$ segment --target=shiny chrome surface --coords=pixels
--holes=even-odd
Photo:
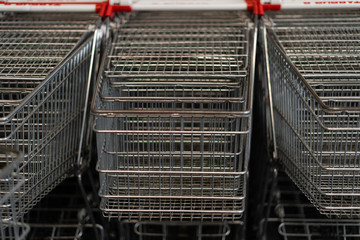
[[[67,176],[74,167],[80,139],[81,119],[85,103],[85,90],[91,68],[91,64],[94,34],[94,18],[85,21],[85,15],[80,14],[78,19],[84,23],[70,28],[71,21],[76,19],[75,16],[69,15],[67,20],[63,20],[64,15],[52,14],[5,14],[0,17],[0,69],[0,92],[1,96],[0,105],[0,147],[13,148],[23,153],[23,159],[18,168],[18,175],[25,179],[20,193],[16,195],[16,216],[20,217],[30,209]],[[7,164],[7,162],[0,159],[0,164]]]
[[[267,54],[269,59],[268,66],[271,85],[277,148],[278,156],[291,177],[321,212],[329,216],[346,217],[360,217],[360,187],[359,182],[360,172],[358,139],[360,135],[360,105],[359,84],[360,70],[356,59],[360,56],[356,44],[360,39],[358,23],[360,19],[348,13],[341,14],[338,10],[337,17],[331,17],[333,13],[325,11],[318,16],[305,14],[304,18],[309,20],[306,25],[301,25],[301,15],[280,14],[279,16],[265,19],[264,26],[266,33]],[[344,24],[351,19],[352,24]]]
[[[107,44],[107,55],[103,60],[92,104],[92,110],[99,154],[97,169],[100,173],[100,195],[102,198],[101,207],[106,217],[133,220],[212,221],[239,221],[245,208],[247,173],[250,142],[252,107],[252,94],[255,56],[256,28],[246,12],[194,12],[175,13],[169,12],[140,12],[131,14],[124,24],[113,30],[113,34]]]

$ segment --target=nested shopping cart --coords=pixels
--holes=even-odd
[[[265,50],[271,101],[271,116],[273,117],[276,148],[277,154],[289,175],[321,212],[329,216],[346,217],[360,217],[360,163],[359,158],[360,110],[359,79],[360,75],[359,52],[360,29],[358,24],[360,19],[356,10],[334,11],[286,11],[268,14],[263,23],[263,44]]]
[[[94,34],[96,21],[93,16],[87,14],[88,20],[84,21],[85,15],[62,14],[60,20],[57,14],[3,14],[0,19],[0,92],[1,96],[0,105],[0,147],[11,148],[23,153],[23,159],[18,167],[18,176],[25,179],[21,187],[21,192],[15,195],[16,211],[14,217],[20,217],[32,207],[68,175],[76,163],[79,146],[83,113],[85,106],[86,92],[92,69],[92,64],[98,36]],[[78,19],[76,27],[72,23]],[[0,209],[6,209],[5,205]]]
[[[251,125],[256,34],[256,27],[247,12],[235,11],[212,11],[167,12],[136,12],[129,14],[126,22],[111,32],[112,37],[108,39],[106,56],[102,60],[100,72],[91,108],[94,119],[94,130],[97,136],[98,158],[97,169],[100,173],[100,195],[102,199],[100,207],[106,217],[131,220],[212,221],[239,221],[245,208]]]

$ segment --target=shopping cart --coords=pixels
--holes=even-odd
[[[239,221],[245,208],[247,173],[247,168],[249,157],[256,34],[256,27],[247,12],[194,12],[136,12],[129,15],[127,21],[117,29],[113,29],[112,36],[107,43],[107,54],[103,59],[92,105],[92,113],[94,117],[94,130],[97,136],[98,158],[97,168],[100,173],[100,185],[101,207],[106,217],[132,220],[211,221]]]
[[[360,130],[359,82],[360,68],[358,63],[359,53],[358,43],[360,37],[359,18],[356,10],[337,11],[329,10],[303,12],[297,11],[286,11],[276,14],[270,14],[263,21],[263,35],[271,97],[271,109],[274,120],[276,151],[288,174],[321,212],[329,216],[346,217],[358,217],[360,213],[360,181],[359,148],[358,141]]]
[[[79,14],[79,25],[74,28],[71,22],[76,19],[74,15],[62,15],[61,21],[51,14],[4,14],[0,21],[0,38],[2,43],[0,47],[0,110],[1,114],[0,123],[0,146],[13,148],[24,153],[23,160],[19,166],[19,175],[25,179],[21,194],[17,195],[15,201],[21,203],[16,211],[17,216],[23,215],[67,176],[76,164],[82,126],[82,114],[84,110],[87,84],[90,78],[96,43],[98,36],[94,34],[95,26],[92,18],[86,22],[85,15]],[[63,21],[64,16],[69,18]]]
[[[1,147],[0,150],[0,240],[21,240],[25,239],[30,229],[28,225],[24,223],[24,219],[22,217],[18,218],[17,215],[17,211],[21,206],[21,202],[17,201],[18,196],[21,194],[25,182],[25,178],[18,173],[18,168],[23,160],[23,154],[19,152]]]

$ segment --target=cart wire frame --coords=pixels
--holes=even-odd
[[[220,220],[238,221],[245,208],[246,188],[250,141],[255,57],[257,30],[256,24],[236,21],[224,13],[219,13],[220,23],[206,18],[210,16],[203,12],[190,15],[194,18],[188,29],[181,27],[187,16],[176,19],[169,13],[162,13],[157,17],[152,18],[150,13],[133,13],[130,20],[118,28],[107,42],[107,54],[102,60],[91,109],[94,119],[93,128],[97,135],[97,140],[99,157],[97,169],[100,173],[101,186],[99,194],[102,198],[101,207],[105,216],[124,219],[155,220],[206,221],[216,221]],[[208,41],[202,31],[215,31],[229,22],[234,21],[232,28],[238,31],[250,31],[243,36],[248,58],[243,70],[235,70],[233,78],[230,65],[229,71],[222,74],[221,66],[215,69],[207,67],[206,47],[186,48],[186,41],[190,41],[189,45]],[[114,58],[118,59],[120,55],[112,54],[119,43],[130,47],[130,58],[153,56],[141,51],[154,51],[160,54],[158,63],[142,61],[136,64],[131,60],[127,69],[127,59],[111,63]],[[205,85],[218,89],[223,86],[238,87],[242,81],[244,90],[236,90],[236,94],[243,93],[244,97],[231,99],[228,94],[224,100],[215,96],[202,97],[202,94],[210,94]],[[123,41],[118,32],[137,32],[139,26],[148,23],[149,28],[139,36],[135,35],[123,35],[135,39],[130,45]],[[193,64],[194,58],[191,51],[205,51],[204,56],[196,65],[187,65],[187,61]],[[172,64],[179,55],[179,50],[191,55],[182,60],[184,65]],[[170,41],[180,31],[190,31],[189,35],[184,35],[184,40]],[[136,51],[136,45],[143,43],[154,45],[148,50],[140,46]],[[244,16],[242,12],[237,13],[231,12],[230,16]],[[132,94],[125,97],[116,94],[119,88],[121,94]],[[215,93],[223,94],[230,91],[223,89]],[[106,71],[118,65],[114,73]],[[189,92],[188,86],[199,96]],[[169,65],[164,60],[168,53]],[[138,86],[149,90],[136,90]],[[160,39],[151,42],[152,36]],[[231,57],[225,54],[224,59]],[[216,146],[216,138],[220,141]],[[201,142],[209,144],[201,146]],[[146,162],[140,164],[139,159]],[[232,36],[229,32],[225,37]],[[221,53],[216,57],[221,59]],[[219,80],[225,83],[215,83]],[[214,142],[213,148],[209,142]],[[166,25],[173,26],[166,29]],[[191,66],[195,69],[190,72]],[[175,44],[181,44],[181,48]]]
[[[360,212],[360,193],[357,186],[360,168],[357,162],[358,154],[358,139],[360,131],[358,124],[360,109],[356,92],[357,86],[354,80],[359,75],[346,56],[357,56],[356,48],[352,53],[338,54],[342,50],[347,51],[357,35],[339,35],[338,29],[342,27],[342,21],[323,26],[326,19],[314,19],[305,27],[298,23],[296,17],[280,18],[279,23],[266,17],[261,22],[263,46],[265,54],[267,82],[269,99],[270,135],[273,136],[274,154],[285,165],[287,173],[320,211],[328,216],[347,217],[358,217]],[[308,47],[298,49],[296,40],[291,39],[293,32],[302,31]],[[306,68],[303,62],[298,61],[303,55],[311,59]],[[317,34],[325,33],[330,37],[319,42]],[[348,62],[353,70],[349,74],[341,69],[346,67]],[[329,60],[328,65],[323,65],[320,59],[327,59],[331,57],[336,60]],[[357,31],[356,26],[349,26],[346,31]],[[345,57],[344,62],[337,62],[343,56]],[[346,89],[354,89],[353,93]]]

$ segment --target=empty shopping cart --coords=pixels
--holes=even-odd
[[[23,153],[23,160],[19,166],[18,175],[25,179],[21,193],[16,195],[15,201],[21,206],[15,210],[18,217],[24,214],[68,175],[76,163],[79,146],[82,115],[85,105],[86,88],[92,69],[91,60],[94,56],[94,50],[97,46],[96,42],[94,18],[84,21],[85,15],[78,15],[83,24],[72,26],[71,21],[76,20],[75,15],[65,14],[69,19],[56,19],[60,15],[43,14],[6,14],[1,16],[0,23],[0,92],[1,96],[0,105],[1,116],[0,121],[0,146],[15,149]]]
[[[360,37],[359,18],[355,10],[339,11],[329,11],[324,10],[303,12],[299,11],[284,11],[276,14],[272,13],[263,20],[263,35],[268,74],[268,79],[270,83],[273,108],[277,149],[278,157],[285,167],[288,174],[321,212],[329,216],[346,217],[358,217],[360,213],[360,169],[358,140],[360,131],[359,80],[360,73],[358,41]]]
[[[106,46],[107,52],[103,59],[92,105],[92,113],[94,117],[94,130],[97,136],[98,158],[97,168],[100,173],[100,185],[101,207],[106,217],[132,220],[215,221],[239,221],[245,209],[247,169],[249,158],[256,33],[256,27],[246,12],[220,12],[136,12],[127,16],[127,20],[119,27],[113,30]]]

